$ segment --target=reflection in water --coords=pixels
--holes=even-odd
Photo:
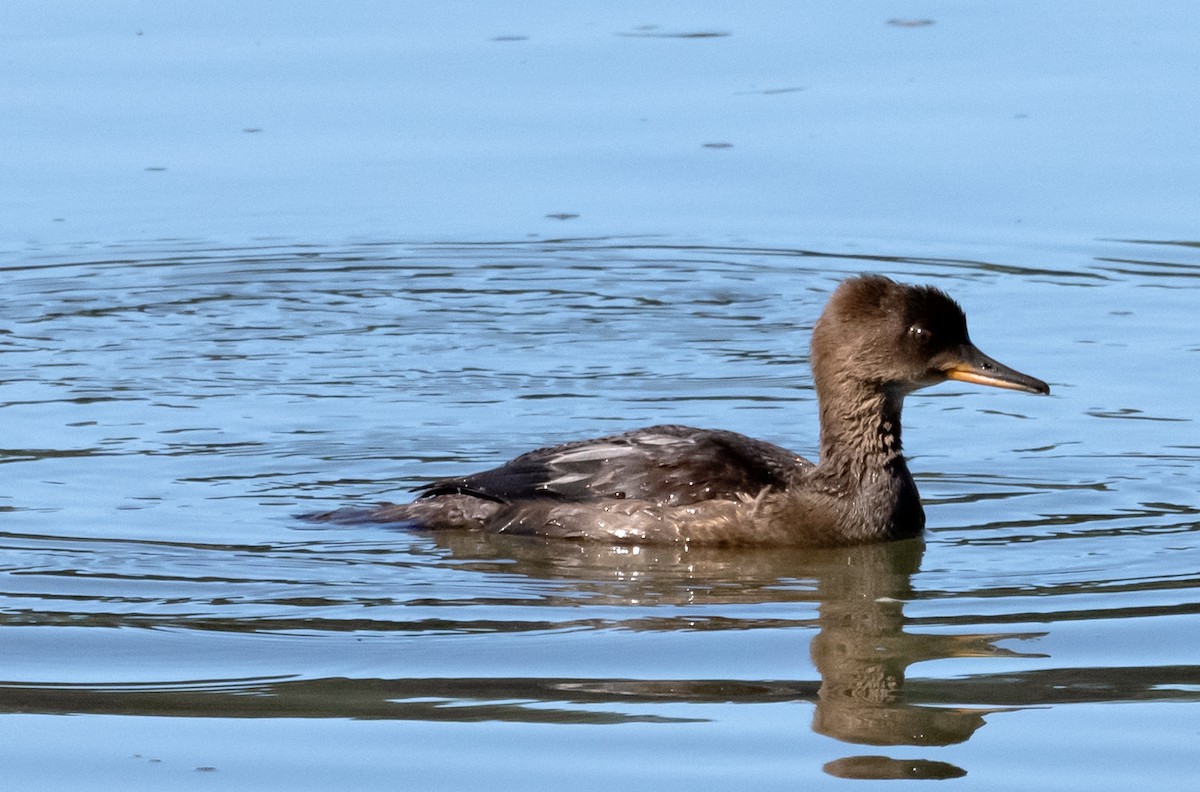
[[[832,761],[825,764],[823,769],[831,775],[842,778],[853,779],[909,779],[934,780],[956,778],[966,776],[966,771],[949,763],[927,760],[897,760],[881,756],[857,756]]]
[[[488,556],[485,546],[510,560],[501,569],[544,577],[567,575],[588,578],[605,571],[628,582],[622,595],[641,598],[652,592],[674,592],[680,601],[761,602],[766,594],[778,600],[780,580],[804,580],[816,585],[803,596],[819,603],[818,631],[811,643],[812,658],[821,678],[816,690],[805,684],[670,683],[669,692],[662,682],[626,681],[588,684],[585,689],[658,698],[669,694],[683,701],[732,700],[750,701],[804,699],[815,702],[814,731],[848,742],[871,745],[945,745],[964,741],[983,724],[983,715],[993,709],[950,708],[915,704],[905,692],[906,669],[914,662],[955,657],[1029,657],[994,645],[997,640],[1034,637],[1029,634],[932,635],[905,632],[904,604],[913,597],[912,576],[918,571],[925,546],[919,540],[852,547],[788,552],[733,553],[729,551],[640,547],[632,551],[596,546],[524,542],[517,538],[465,533],[439,535],[439,541],[473,563]],[[770,626],[756,620],[752,627]]]
[[[663,576],[684,573],[707,590],[705,595],[726,601],[760,600],[764,591],[785,579],[805,578],[816,582],[815,597],[819,604],[818,632],[811,644],[812,657],[821,678],[817,691],[801,684],[763,686],[733,683],[637,681],[576,683],[571,691],[685,701],[813,700],[815,707],[813,727],[817,732],[852,744],[938,746],[966,741],[983,723],[987,710],[912,704],[905,693],[905,669],[916,661],[953,657],[1020,656],[994,645],[995,640],[1029,635],[924,635],[904,632],[903,606],[913,596],[912,577],[918,570],[925,546],[915,541],[786,553],[739,554],[646,548],[622,556],[620,565],[612,564],[614,549],[579,545],[571,554],[549,555],[555,544],[510,544],[520,565],[541,575],[570,568],[613,569],[629,580],[639,580],[638,589],[687,591],[692,598],[694,586],[665,586]],[[847,778],[952,778],[966,772],[943,762],[867,756],[845,758],[826,765],[827,773]],[[450,543],[477,545],[469,555],[478,558],[479,534],[446,535]],[[713,592],[711,585],[728,579],[735,574],[741,585]]]
[[[820,630],[812,642],[812,656],[822,680],[813,721],[814,731],[848,742],[873,745],[943,745],[965,741],[983,724],[982,711],[920,706],[906,703],[904,685],[907,666],[918,660],[957,656],[959,647],[971,651],[975,645],[986,644],[987,636],[935,636],[904,633],[903,606],[911,596],[911,577],[919,568],[922,546],[916,541],[896,546],[875,545],[845,550],[841,573],[824,574],[819,580]],[[949,778],[966,774],[958,767],[928,760],[896,760],[879,756],[847,757],[825,764],[826,773],[845,778]]]
[[[819,604],[817,621],[752,615],[744,619],[648,618],[620,621],[622,630],[677,631],[817,627],[810,649],[820,678],[791,680],[563,678],[256,678],[169,684],[64,685],[0,684],[0,711],[227,717],[288,717],[611,724],[688,722],[690,717],[629,710],[639,705],[810,702],[814,705],[813,728],[817,732],[852,744],[934,746],[966,741],[995,707],[938,706],[906,692],[905,671],[913,662],[948,657],[1016,655],[994,646],[994,640],[1021,635],[924,635],[905,632],[904,603],[913,597],[912,576],[919,569],[924,547],[920,541],[794,552],[612,547],[485,534],[446,532],[432,537],[450,568],[547,582],[568,581],[561,594],[545,593],[543,605],[578,605],[582,596],[590,603],[652,602],[656,605],[748,604],[784,601]],[[951,777],[960,770],[937,762],[869,756],[841,758],[826,770],[850,777]],[[224,629],[246,632],[243,618]],[[277,629],[279,624],[264,623],[260,629]],[[207,621],[208,629],[223,629],[214,621]],[[965,691],[956,701],[972,698]]]
[[[1195,243],[1111,243],[1064,255],[1001,255],[988,243],[971,256],[936,245],[839,243],[823,249],[662,244],[659,240],[613,238],[478,244],[213,247],[207,243],[54,251],[6,264],[4,436],[0,539],[0,713],[73,713],[170,718],[310,719],[305,738],[342,719],[408,722],[418,738],[442,733],[442,723],[547,724],[634,724],[605,736],[633,748],[716,734],[739,766],[764,729],[781,736],[781,755],[851,778],[942,778],[962,774],[935,747],[972,740],[972,753],[1004,757],[1049,721],[1120,710],[1091,703],[1130,703],[1186,738],[1200,693],[1200,667],[1179,639],[1197,623],[1197,448],[1185,431],[1195,387],[1178,386],[1200,350],[1190,335],[1200,274]],[[477,469],[541,440],[556,441],[676,418],[695,425],[721,425],[811,451],[803,428],[813,413],[803,317],[815,315],[834,281],[866,269],[951,286],[971,305],[1018,302],[1039,318],[1043,345],[1020,339],[1064,385],[1053,418],[1004,413],[972,425],[981,444],[1022,456],[1020,466],[982,457],[954,428],[972,398],[945,390],[924,396],[921,483],[935,528],[923,566],[919,544],[806,553],[610,549],[463,534],[432,536],[299,528],[285,515],[327,507],[332,493],[373,500],[420,482]],[[1141,756],[1120,714],[1112,730],[1067,733],[1063,747],[1161,774],[1186,766],[1186,750]],[[936,659],[1015,655],[997,645],[1046,628],[1054,661],[916,663]],[[596,657],[610,644],[655,650],[655,666],[619,651]],[[95,728],[123,735],[131,718],[118,717]],[[741,659],[743,646],[772,646],[770,656]],[[1014,729],[978,728],[995,711]],[[195,725],[174,722],[161,730],[182,734]]]
[[[919,544],[909,543],[896,547],[878,545],[847,549],[842,574],[830,573],[819,578],[820,630],[812,642],[812,656],[822,679],[814,722],[814,730],[849,742],[874,745],[944,745],[964,741],[983,724],[983,711],[912,705],[905,694],[905,669],[914,662],[953,657],[1021,656],[992,644],[998,639],[1032,637],[1028,635],[927,635],[904,632],[903,606],[912,595],[910,584],[920,562]]]

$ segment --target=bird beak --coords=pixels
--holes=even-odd
[[[972,344],[968,343],[957,349],[951,361],[940,368],[948,379],[1039,394],[1049,394],[1050,390],[1048,384],[1040,380],[1012,369],[987,356]]]

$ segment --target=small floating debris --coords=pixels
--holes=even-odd
[[[560,221],[565,221],[577,218],[580,216],[576,213],[552,213],[544,215],[546,218],[559,220]]]
[[[168,169],[164,166],[149,166],[144,168],[144,171],[149,172],[164,172]]]
[[[730,149],[734,147],[734,144],[727,142],[710,142],[702,144],[702,147],[712,149]]]
[[[525,35],[499,35],[491,38],[490,41],[497,42],[512,42],[525,41],[529,39],[529,37]]]
[[[706,39],[728,37],[732,35],[730,32],[712,31],[670,32],[659,30],[658,26],[652,25],[638,27],[632,32],[619,32],[615,34],[624,37],[663,38],[696,39]]]
[[[807,89],[801,86],[791,86],[785,87],[749,90],[737,92],[737,95],[773,95],[800,92]]]
[[[935,21],[931,19],[917,18],[895,18],[887,20],[887,24],[893,26],[898,27],[909,28],[924,27],[934,25]]]
[[[262,128],[256,127],[247,127],[242,129],[242,133],[253,134],[263,132]]]

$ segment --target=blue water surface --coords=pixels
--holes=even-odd
[[[1197,20],[1190,3],[549,3],[36,3],[0,5],[0,537],[0,739],[5,789],[704,789],[943,784],[962,789],[1193,790],[1200,781],[1198,374]],[[408,497],[411,486],[484,468],[539,445],[664,422],[730,428],[815,456],[817,425],[807,347],[811,326],[838,280],[865,270],[943,287],[967,309],[973,339],[992,356],[1051,383],[1049,399],[949,383],[907,398],[904,442],[930,519],[926,541],[818,552],[611,547],[304,522],[298,513]]]

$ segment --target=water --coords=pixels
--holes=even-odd
[[[1162,4],[1152,16],[1102,4],[922,8],[934,25],[887,25],[899,12],[866,4],[755,6],[751,14],[655,3],[570,13],[544,5],[357,7],[355,11],[165,10],[134,4],[102,19],[6,3],[7,91],[19,111],[0,118],[3,310],[0,323],[0,737],[7,789],[520,788],[789,788],[861,778],[941,779],[967,789],[1193,789],[1199,779],[1200,693],[1196,391],[1200,243],[1194,242],[1194,56],[1186,5]],[[538,445],[666,421],[734,429],[813,454],[817,423],[806,349],[811,325],[838,279],[864,270],[943,287],[963,303],[981,349],[1052,384],[1049,399],[953,384],[909,397],[904,436],[930,521],[927,541],[814,553],[614,548],[304,523],[296,513],[391,498],[428,479],[476,470]]]

